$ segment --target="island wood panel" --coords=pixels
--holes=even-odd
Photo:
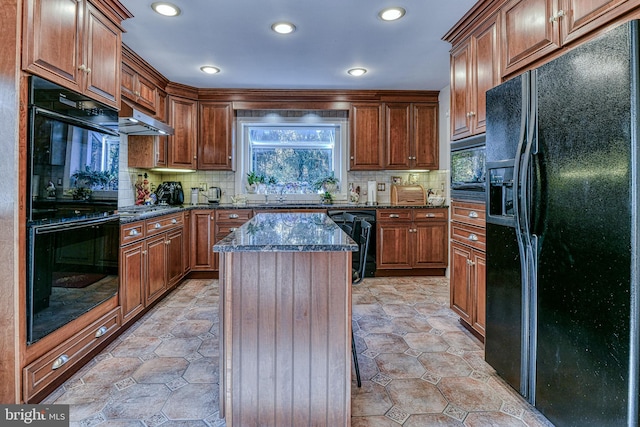
[[[221,308],[222,318],[221,383],[221,411],[229,426],[283,425],[307,426],[316,425],[347,426],[350,422],[351,352],[351,252],[235,252],[223,254]]]

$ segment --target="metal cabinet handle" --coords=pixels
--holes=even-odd
[[[560,18],[565,15],[565,14],[564,10],[559,10],[558,12],[550,17],[549,20],[550,23],[557,22],[559,19]]]
[[[131,229],[128,235],[131,236],[135,236],[139,234],[137,230],[136,229],[132,229],[132,231]]]
[[[237,230],[237,227],[232,227],[228,229],[230,230],[228,231],[233,232]]]
[[[165,241],[165,245],[168,245],[166,246],[170,245],[171,241],[170,240],[166,240],[168,241]]]
[[[214,218],[211,214],[209,217],[211,221],[214,221]]]
[[[172,224],[176,224],[177,223],[177,219],[173,218],[175,219],[172,219],[171,223],[172,221]]]
[[[468,238],[471,241],[478,241],[478,236],[476,234],[472,233],[471,233]]]
[[[237,214],[231,214],[227,217],[230,219],[235,219],[239,218],[239,215]]]
[[[68,362],[69,358],[69,356],[65,354],[63,354],[54,361],[51,367],[52,371],[58,369]]]
[[[353,160],[354,160],[354,156],[351,156],[350,159]]]
[[[232,160],[232,156],[228,156],[228,160]]]
[[[474,262],[469,259],[466,260],[468,261],[466,261],[469,266],[475,266],[475,262]]]
[[[156,223],[154,227],[157,229],[158,229],[162,227],[160,223]]]
[[[87,68],[85,64],[81,64],[78,68],[79,71],[84,71],[82,72],[86,71]]]
[[[479,217],[477,212],[475,211],[470,211],[468,215],[469,218],[477,218]]]
[[[436,217],[436,215],[432,213],[429,213],[425,215],[428,218],[432,218]]]
[[[148,254],[147,253],[147,250],[143,250],[142,253],[144,255]]]
[[[105,326],[102,326],[96,331],[95,336],[97,338],[102,337],[108,330],[109,329]]]
[[[401,216],[398,214],[391,214],[390,213],[389,218],[398,218]]]
[[[84,71],[88,74],[91,73],[91,68],[86,68],[86,71]]]

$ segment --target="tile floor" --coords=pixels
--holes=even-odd
[[[354,374],[352,393],[352,427],[495,426],[553,426],[497,377],[491,367],[484,363],[482,345],[459,325],[457,316],[449,309],[448,283],[446,278],[370,278],[353,288],[353,324],[363,383],[361,388],[356,387]],[[70,404],[71,426],[131,427],[180,426],[225,426],[224,420],[218,419],[218,289],[216,280],[187,280],[45,400],[45,403]]]

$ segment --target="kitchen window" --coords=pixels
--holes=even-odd
[[[239,169],[236,175],[236,192],[249,192],[247,188],[247,174],[251,173],[264,178],[264,185],[259,185],[255,196],[250,193],[248,197],[263,200],[266,195],[285,196],[287,200],[316,200],[319,192],[314,186],[315,182],[332,175],[338,179],[340,191],[344,191],[345,186],[342,178],[346,176],[346,147],[347,123],[346,118],[332,117],[323,117],[313,114],[308,114],[297,117],[283,117],[274,113],[260,117],[238,117],[238,128],[240,156]]]

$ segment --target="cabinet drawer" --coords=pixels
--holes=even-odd
[[[24,399],[27,403],[30,398],[50,384],[57,378],[61,376],[85,356],[91,352],[97,345],[115,333],[121,326],[120,307],[117,307],[70,338],[23,369],[23,385]]]
[[[241,226],[245,222],[252,218],[252,209],[238,209],[236,210],[215,210],[215,222],[227,222],[231,221],[234,222],[239,221]]]
[[[412,221],[412,209],[382,209],[377,211],[376,218],[378,222],[393,221]]]
[[[145,236],[145,222],[143,221],[136,222],[127,224],[121,226],[121,231],[120,244],[123,245],[137,241],[143,239]]]
[[[241,226],[241,224],[233,225],[235,224],[224,224],[220,225],[216,224],[216,237],[221,236],[220,238],[226,237],[229,233],[233,232]]]
[[[413,213],[413,221],[445,220],[448,218],[447,209],[438,209],[430,208],[428,209],[412,209]]]
[[[452,239],[458,242],[484,252],[486,249],[486,236],[484,228],[453,222],[452,221],[451,226]]]
[[[167,230],[172,228],[177,227],[183,226],[184,223],[183,214],[179,213],[180,214],[161,216],[163,217],[154,218],[146,220],[146,229],[147,237]]]
[[[451,206],[452,214],[451,221],[458,221],[463,223],[480,227],[485,227],[486,213],[485,208],[485,204],[483,203],[458,202],[454,201]]]

